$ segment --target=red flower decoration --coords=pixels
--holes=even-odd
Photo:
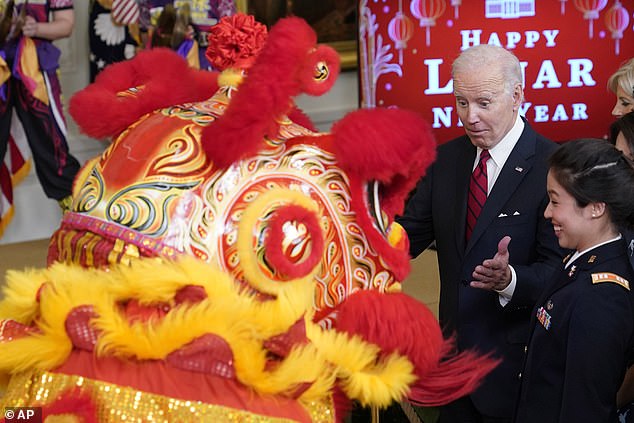
[[[206,56],[212,66],[217,70],[221,71],[230,67],[246,69],[250,67],[263,46],[267,36],[267,31],[266,26],[256,21],[252,15],[239,13],[234,15],[224,17],[215,25],[211,29],[208,39],[208,47],[206,51]]]

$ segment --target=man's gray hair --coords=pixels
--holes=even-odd
[[[500,70],[504,79],[505,91],[512,95],[515,87],[517,83],[523,85],[521,65],[518,58],[511,52],[499,46],[486,44],[481,44],[469,48],[463,51],[454,61],[452,67],[452,77],[461,72],[468,72],[475,68],[482,67],[489,67],[493,64]]]

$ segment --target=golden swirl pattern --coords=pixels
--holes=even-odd
[[[207,113],[203,113],[197,108],[180,106],[176,106],[160,110],[162,114],[169,117],[177,117],[184,120],[190,121],[196,125],[205,126],[216,119],[216,116]]]
[[[198,182],[194,181],[187,183],[172,183],[164,182],[136,184],[124,189],[112,197],[106,208],[106,216],[108,220],[130,228],[150,236],[159,236],[165,233],[168,223],[168,211],[171,201],[179,195],[178,191],[189,190],[196,186]],[[151,195],[155,192],[159,195]]]
[[[224,112],[227,92],[221,92],[208,101],[172,107],[143,117],[135,126],[142,132],[146,129],[143,122],[150,128],[161,119],[167,119],[165,127],[172,128],[151,142],[131,131],[121,135],[102,156],[90,173],[86,172],[85,181],[76,196],[76,212],[90,213],[94,217],[119,224],[165,244],[176,251],[189,253],[207,262],[214,262],[231,273],[237,279],[245,283],[245,257],[257,264],[253,274],[271,284],[284,280],[267,261],[265,240],[269,223],[267,216],[276,209],[263,207],[250,230],[248,243],[243,243],[252,255],[244,256],[239,250],[240,224],[248,209],[270,191],[295,192],[315,203],[317,220],[323,233],[324,253],[314,277],[314,305],[317,312],[316,319],[326,326],[330,324],[332,311],[346,298],[358,289],[384,289],[392,282],[393,276],[370,245],[366,235],[356,223],[358,218],[351,206],[350,180],[337,163],[334,155],[319,145],[328,139],[296,124],[284,116],[278,120],[279,130],[276,137],[264,140],[257,155],[222,170],[212,168],[207,161],[200,139],[203,128]],[[137,142],[146,142],[147,156],[131,157],[128,151]]]
[[[206,163],[207,159],[200,143],[196,141],[200,136],[200,127],[193,125],[187,125],[182,129],[183,135],[179,137],[174,137],[168,140],[165,146],[160,153],[153,157],[149,164],[146,174],[147,178],[151,179],[155,177],[167,177],[174,181],[190,181],[195,178],[201,178],[204,171],[208,170]]]
[[[288,146],[284,143],[277,144],[267,143],[266,150],[249,160],[230,167],[213,181],[206,181],[202,191],[204,196],[205,222],[199,221],[193,233],[200,245],[204,245],[212,261],[216,256],[220,261],[220,265],[240,280],[246,281],[243,268],[245,264],[238,247],[238,228],[246,210],[260,197],[274,190],[288,190],[300,192],[318,205],[318,218],[323,231],[325,251],[319,270],[314,279],[315,294],[314,305],[319,312],[317,318],[323,325],[329,325],[331,311],[352,292],[374,284],[369,279],[373,272],[380,272],[384,267],[377,255],[370,247],[365,236],[354,223],[357,215],[352,211],[348,177],[336,165],[334,156],[316,146],[303,144]],[[253,252],[261,276],[270,281],[279,277],[266,261],[263,240],[266,235],[268,222],[267,217],[271,210],[262,210],[250,235],[253,239],[247,248]],[[218,234],[218,239],[204,239],[204,234]]]
[[[103,199],[105,188],[104,181],[101,173],[97,167],[93,167],[84,183],[74,195],[75,198],[73,207],[74,211],[81,212],[89,212],[95,209]]]

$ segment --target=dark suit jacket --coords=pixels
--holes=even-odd
[[[628,286],[620,281],[593,281],[592,274],[609,273],[617,275],[633,284],[634,276],[626,251],[626,244],[622,239],[596,248],[577,258],[568,269],[560,271],[537,302],[538,307],[534,312],[525,366],[522,372],[521,392],[515,423],[600,422],[617,422],[616,407],[616,393],[622,381],[628,357],[631,350],[634,328],[634,297]]]
[[[474,348],[482,352],[491,352],[504,360],[486,379],[483,384],[472,396],[475,406],[485,415],[511,418],[519,384],[518,375],[520,371],[527,338],[531,311],[545,283],[549,281],[554,270],[560,266],[563,254],[558,246],[552,226],[542,215],[549,200],[546,194],[547,158],[557,145],[539,135],[525,122],[524,131],[500,173],[480,214],[469,243],[465,243],[465,231],[468,188],[476,150],[466,135],[440,146],[437,158],[408,202],[404,215],[397,219],[409,235],[411,256],[416,257],[435,240],[437,250],[441,283],[440,304],[440,322],[447,335],[456,334],[458,345],[461,350]],[[496,254],[498,241],[506,235],[513,237],[509,246],[510,262],[517,274],[517,285],[511,302],[504,307],[500,305],[497,293],[468,287],[474,267]]]

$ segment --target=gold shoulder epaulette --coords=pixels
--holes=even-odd
[[[615,283],[622,286],[628,290],[630,290],[629,281],[613,273],[594,273],[591,275],[593,284],[601,283],[606,282],[610,282]]]

